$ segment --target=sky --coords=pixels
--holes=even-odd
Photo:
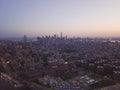
[[[65,35],[69,36],[69,37],[73,36],[78,37],[119,37],[120,35],[120,0],[0,0],[0,37],[17,37],[25,35],[31,36],[35,36],[59,34],[61,32]]]

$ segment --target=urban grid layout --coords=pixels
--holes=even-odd
[[[120,90],[120,0],[0,0],[0,90]]]
[[[60,36],[55,35],[53,36],[45,36],[34,38],[28,38],[25,34],[23,38],[24,39],[14,40],[0,40],[0,65],[1,79],[4,79],[8,81],[13,87],[18,88],[23,88],[20,90],[110,90],[104,88],[120,88],[119,84],[120,80],[120,39],[118,38],[111,38],[113,39],[107,38],[67,38],[67,36],[63,37],[61,31]],[[114,85],[112,87],[108,87],[112,85]]]

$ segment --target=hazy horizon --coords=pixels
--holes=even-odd
[[[57,34],[58,36],[60,32],[63,32],[63,35],[67,35],[69,37],[74,37],[72,36],[79,37],[119,37],[120,35],[120,0],[0,0],[0,38],[11,37],[21,37],[25,35],[32,37]]]

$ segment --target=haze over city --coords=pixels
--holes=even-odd
[[[120,90],[120,0],[0,0],[0,90]]]
[[[68,37],[74,36],[85,37],[118,37],[120,34],[120,0],[0,0],[0,38],[7,37],[19,37],[25,35],[32,36],[49,35],[58,34],[62,31],[64,35],[68,35]]]

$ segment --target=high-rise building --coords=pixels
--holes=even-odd
[[[62,38],[62,32],[60,32],[60,38]]]
[[[24,42],[27,42],[27,37],[28,36],[24,35]]]
[[[55,33],[54,36],[55,40],[57,37],[57,35]]]

